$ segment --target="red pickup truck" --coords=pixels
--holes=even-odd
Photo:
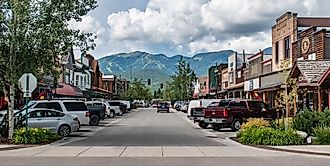
[[[267,108],[267,104],[262,101],[256,100],[221,100],[218,107],[212,107],[204,109],[204,118],[201,123],[207,124],[207,125],[211,124],[213,126],[213,130],[218,131],[222,128],[229,127],[234,131],[239,130],[243,122],[250,118],[262,118],[272,120],[276,118],[277,112],[274,110]],[[228,105],[224,106],[226,102]]]

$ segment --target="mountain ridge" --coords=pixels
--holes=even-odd
[[[144,80],[152,79],[155,86],[170,79],[170,76],[174,74],[176,70],[176,66],[177,62],[181,57],[190,64],[191,67],[195,72],[197,76],[202,76],[207,75],[208,68],[216,64],[224,63],[228,63],[228,57],[236,51],[230,50],[222,50],[220,51],[216,51],[203,53],[199,53],[192,56],[175,55],[170,57],[164,54],[153,54],[146,52],[140,51],[136,51],[129,53],[121,53],[109,55],[98,59],[99,63],[100,69],[105,75],[114,74],[130,80],[133,78],[138,77]],[[271,52],[268,47],[267,49],[267,52]]]

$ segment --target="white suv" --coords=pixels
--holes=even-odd
[[[29,101],[33,104],[30,105],[29,103],[31,109],[41,108],[52,109],[78,117],[78,119],[81,125],[89,125],[90,117],[90,115],[89,110],[88,110],[84,101],[72,100],[40,100],[36,101]]]

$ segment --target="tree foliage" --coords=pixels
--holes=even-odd
[[[166,85],[164,92],[164,99],[169,100],[187,100],[191,99],[193,92],[193,85],[192,83],[196,80],[196,76],[194,72],[191,68],[189,63],[187,62],[181,57],[176,66],[177,70],[175,74],[171,76],[171,80]]]
[[[69,21],[81,21],[81,17],[97,7],[96,0],[19,0],[2,0],[0,3],[0,66],[0,86],[5,95],[10,97],[8,110],[10,130],[9,135],[11,139],[13,131],[12,113],[14,101],[18,80],[21,75],[28,72],[36,75],[39,79],[46,75],[50,75],[54,76],[58,75],[58,67],[55,62],[58,57],[68,54],[73,47],[79,47],[82,53],[86,53],[86,51],[95,47],[94,42],[94,38],[92,34],[70,29],[69,26]]]
[[[124,99],[132,101],[135,100],[145,100],[150,101],[153,97],[151,90],[151,89],[144,84],[143,84],[142,80],[136,78],[136,79],[132,80],[134,81],[130,83],[127,91],[123,96]]]
[[[290,78],[289,73],[290,75],[290,69],[291,71],[290,64],[291,64],[289,60],[282,60],[280,63],[281,75],[282,85],[284,86],[284,90],[281,90],[277,98],[278,103],[279,107],[283,108],[282,110],[285,117],[283,120],[287,129],[289,126],[288,119],[290,112],[294,111],[295,114],[297,110],[294,110],[294,105],[298,103],[296,103],[298,96],[305,96],[307,91],[306,89],[299,89],[298,86],[298,82],[296,78]]]

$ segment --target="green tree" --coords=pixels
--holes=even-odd
[[[176,66],[177,71],[176,71],[174,75],[171,76],[171,81],[167,83],[167,85],[164,91],[164,98],[166,98],[172,100],[187,100],[191,99],[193,92],[193,87],[192,83],[196,80],[196,76],[194,72],[191,68],[189,63],[184,60],[182,56]]]
[[[297,83],[298,83],[296,78],[290,78],[289,74],[291,69],[290,66],[291,62],[288,60],[282,60],[280,63],[281,75],[282,85],[284,86],[284,90],[281,90],[277,98],[278,103],[279,107],[284,108],[282,114],[286,116],[282,117],[282,122],[285,124],[286,130],[289,126],[289,121],[288,123],[289,117],[289,113],[292,111],[296,112],[293,108],[296,103],[298,96],[305,96],[307,91],[305,90],[307,89],[299,89]]]
[[[131,101],[136,100],[145,100],[150,101],[153,97],[152,93],[150,88],[146,87],[145,84],[143,84],[141,79],[136,79],[138,78],[134,79],[132,83],[130,83],[129,87],[125,96],[126,96],[126,99]]]
[[[2,0],[0,3],[0,22],[1,20],[0,30],[0,87],[7,98],[9,95],[8,106],[8,118],[9,124],[8,139],[12,138],[14,126],[13,115],[13,111],[15,103],[15,94],[17,91],[17,83],[20,76],[24,73],[29,72],[34,74],[40,78],[46,75],[58,75],[58,66],[54,63],[59,56],[67,54],[75,46],[80,48],[83,53],[95,47],[93,34],[87,33],[76,30],[69,29],[69,20],[81,21],[81,17],[97,7],[96,0],[41,0]]]

